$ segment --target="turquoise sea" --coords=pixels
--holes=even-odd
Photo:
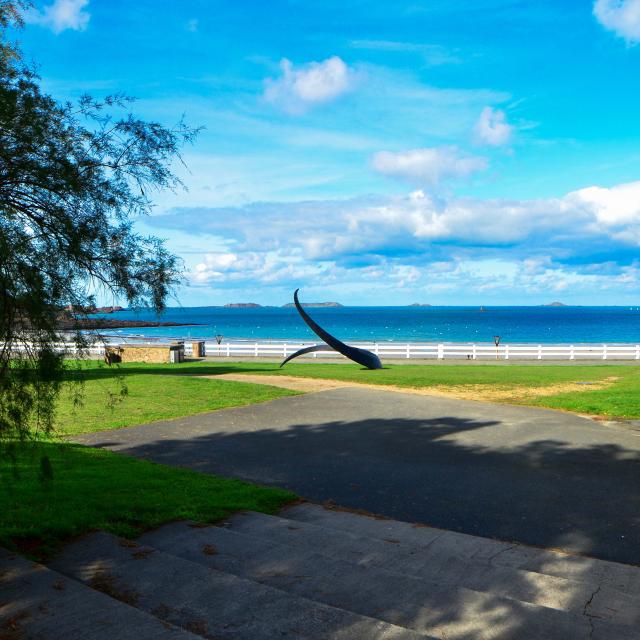
[[[322,326],[343,340],[364,341],[453,342],[492,342],[495,335],[500,335],[502,343],[612,343],[640,341],[640,307],[485,307],[482,312],[479,307],[388,307],[373,307],[309,308],[308,312]],[[265,307],[261,308],[171,307],[159,318],[151,311],[134,312],[127,310],[104,316],[113,319],[160,320],[194,324],[191,326],[124,329],[106,332],[111,335],[130,336],[213,339],[217,333],[226,339],[275,340],[314,340],[314,336],[293,308]]]

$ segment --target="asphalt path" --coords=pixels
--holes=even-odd
[[[619,562],[640,564],[640,431],[622,426],[603,425],[583,417],[549,410],[458,400],[352,387],[283,398],[266,403],[83,436],[75,440],[163,463],[286,488],[316,502],[327,501],[403,520],[498,539],[572,551]]]

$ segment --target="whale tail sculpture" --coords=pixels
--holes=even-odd
[[[355,362],[369,369],[382,369],[382,364],[378,356],[367,350],[352,347],[342,342],[327,332],[312,319],[299,303],[298,296],[299,288],[294,291],[294,302],[295,306],[302,318],[312,331],[326,343],[312,346],[301,349],[286,358],[280,365],[281,367],[291,360],[301,355],[312,352],[324,350],[333,350],[338,352]]]

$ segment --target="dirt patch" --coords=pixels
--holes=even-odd
[[[92,577],[88,583],[90,587],[126,604],[135,606],[138,601],[140,596],[135,590],[119,585],[114,575],[105,570],[98,570]]]
[[[578,382],[560,383],[541,386],[519,386],[500,387],[477,384],[446,386],[442,385],[419,387],[403,387],[392,385],[378,385],[335,380],[308,378],[289,376],[249,374],[223,374],[203,377],[215,379],[224,379],[257,384],[264,384],[304,392],[316,392],[347,387],[357,387],[423,395],[427,395],[459,399],[493,402],[517,402],[564,393],[578,393],[602,389],[611,386],[618,377],[612,376],[586,385]]]
[[[202,377],[214,379],[221,379],[274,386],[296,391],[309,392],[314,392],[327,390],[351,386],[364,386],[359,384],[335,380],[318,379],[297,377],[293,376],[268,375],[246,374],[231,374],[212,375],[202,376]]]
[[[161,603],[151,611],[152,615],[161,619],[167,619],[172,613],[173,609],[167,605],[163,603]]]
[[[208,632],[207,623],[203,620],[195,619],[186,622],[183,624],[183,628],[188,631],[194,634],[199,635],[205,638],[211,638],[212,640],[216,640]]]
[[[121,538],[118,543],[120,547],[127,548],[136,548],[140,545],[138,543],[132,540]]]
[[[580,393],[607,388],[611,386],[612,382],[599,381],[588,385],[577,383],[560,383],[541,386],[532,386],[490,387],[486,385],[458,385],[454,387],[429,387],[424,389],[413,389],[409,392],[455,398],[493,402],[518,402],[565,393]]]

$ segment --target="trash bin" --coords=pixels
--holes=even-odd
[[[173,358],[172,362],[184,362],[185,351],[184,346],[184,341],[173,341],[170,346],[172,351],[175,349],[176,353]]]
[[[205,346],[205,341],[192,341],[192,356],[199,358],[205,357],[206,353]]]

